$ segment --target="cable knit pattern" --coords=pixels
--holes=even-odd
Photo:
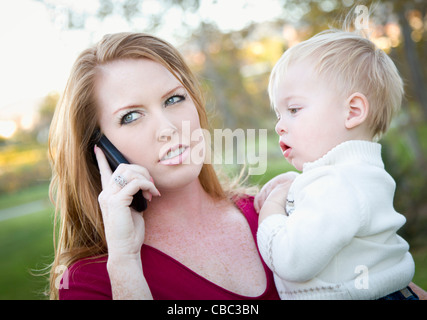
[[[348,141],[339,145],[317,161],[304,164],[303,173],[294,180],[287,197],[293,200],[293,212],[288,216],[278,214],[270,216],[259,226],[257,237],[260,251],[265,261],[275,274],[276,286],[282,299],[375,299],[406,287],[412,279],[415,267],[412,257],[408,252],[409,246],[396,232],[406,222],[405,218],[394,210],[393,201],[395,182],[385,170],[381,155],[381,144],[365,141]]]

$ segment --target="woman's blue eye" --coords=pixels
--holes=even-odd
[[[181,95],[175,95],[169,98],[165,101],[165,106],[167,106],[175,104],[181,101],[185,100],[185,96]]]
[[[120,122],[122,125],[131,123],[132,122],[136,120],[141,117],[141,114],[138,112],[133,111],[126,114],[121,118],[121,122]]]

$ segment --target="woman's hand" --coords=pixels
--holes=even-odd
[[[411,282],[409,285],[414,292],[418,296],[420,300],[427,300],[427,292],[423,289],[419,287],[413,283]]]
[[[258,194],[255,196],[254,203],[255,210],[259,213],[264,203],[270,194],[278,185],[285,184],[289,187],[286,188],[289,190],[289,188],[293,181],[299,174],[296,172],[291,171],[277,176],[266,183]],[[285,197],[287,195],[287,191],[286,193]]]
[[[104,154],[100,148],[95,147],[96,155],[101,176],[102,187],[103,189],[98,198],[102,213],[109,254],[110,255],[139,256],[141,247],[144,241],[145,229],[143,215],[129,207],[133,199],[133,195],[141,189],[145,198],[150,201],[153,195],[159,196],[160,194],[156,188],[147,170],[141,166],[128,164],[122,164],[112,173]],[[119,180],[123,183],[120,185]]]
[[[101,180],[103,189],[98,198],[102,214],[108,250],[107,268],[112,286],[113,299],[152,299],[151,293],[143,274],[140,252],[145,236],[145,227],[143,215],[130,207],[135,193],[142,189],[145,198],[150,201],[153,195],[160,196],[159,192],[156,188],[151,177],[146,169],[138,165],[124,164],[119,165],[116,170],[112,172],[103,152],[100,148],[95,147],[95,152],[101,176]]]

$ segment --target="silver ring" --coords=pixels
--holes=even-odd
[[[117,175],[114,179],[115,182],[122,188],[127,185],[127,181],[126,180],[123,176],[119,175]]]

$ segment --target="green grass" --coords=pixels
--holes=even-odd
[[[413,282],[422,288],[427,291],[427,246],[422,246],[424,247],[418,247],[412,250],[411,251],[411,255],[412,253],[414,259],[416,268],[415,269],[415,276],[414,274]]]
[[[0,209],[16,206],[21,204],[41,199],[48,198],[48,194],[49,184],[47,183],[43,183],[13,193],[7,194],[0,194]]]
[[[31,274],[42,274],[41,269],[53,261],[53,237],[52,210],[44,210],[44,211],[6,220],[0,222],[0,299],[41,299],[45,298],[41,295],[47,284],[46,277],[36,276]]]
[[[46,209],[38,212],[10,219],[4,221],[0,221],[0,299],[43,299],[42,293],[47,285],[46,277],[34,276],[34,274],[42,275],[42,269],[52,261],[53,257],[53,225],[52,221],[53,213],[53,209]],[[2,194],[0,197],[0,209],[3,209],[38,200],[48,198],[48,184],[46,183],[21,190],[17,192],[9,194]]]

